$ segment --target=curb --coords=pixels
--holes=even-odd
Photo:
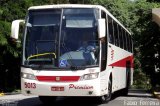
[[[0,97],[6,95],[3,93],[4,92],[0,93]]]
[[[4,93],[4,95],[12,95],[21,94],[21,92],[14,92],[10,93]]]
[[[1,92],[3,93],[0,93],[0,97],[3,96],[8,95],[12,95],[21,94],[21,92],[17,92],[5,93]]]
[[[153,92],[153,94],[156,98],[160,99],[160,93],[156,92]]]

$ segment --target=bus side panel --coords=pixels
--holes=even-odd
[[[108,93],[108,86],[109,78],[111,74],[111,70],[107,69],[105,71],[101,72],[100,73],[100,88],[101,92],[100,90],[102,96],[103,95],[104,95]]]
[[[112,83],[113,92],[121,89],[125,88],[127,84],[126,85],[127,79],[127,69],[126,67],[127,61],[131,61],[132,56],[133,57],[132,53],[130,53],[126,51],[125,50],[113,45],[109,43],[108,46],[109,44],[108,51],[108,59],[107,63],[108,61],[107,69],[111,69],[112,70],[111,72],[113,77],[112,80],[113,80]],[[131,83],[132,85],[133,80],[132,82],[133,78],[133,69],[130,68],[130,72],[131,76],[130,74]]]

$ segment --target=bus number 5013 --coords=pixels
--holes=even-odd
[[[25,82],[24,84],[25,88],[31,88],[35,89],[36,88],[36,84],[34,83],[29,83]]]

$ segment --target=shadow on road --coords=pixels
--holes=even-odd
[[[87,106],[85,105],[90,106],[97,106],[101,104],[98,104],[94,98],[87,98],[73,97],[66,97],[64,98],[58,98],[58,99],[55,103],[50,105],[50,106],[54,105],[52,106],[76,106],[74,105],[79,106]],[[18,106],[46,106],[44,105],[40,102],[40,101],[38,97],[33,97],[35,98],[30,98],[21,100],[19,101]]]

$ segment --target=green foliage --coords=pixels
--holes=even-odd
[[[9,53],[16,57],[19,57],[19,51],[17,51],[18,47],[17,49],[18,45],[13,45],[10,41],[10,35],[11,29],[10,31],[11,27],[10,28],[11,24],[9,22],[1,21],[0,22],[0,48],[1,52],[0,50],[0,55],[6,55],[4,54]]]
[[[160,31],[159,33],[159,28],[156,24],[152,22],[152,16],[151,9],[160,6],[160,4],[156,3],[153,3],[145,2],[145,0],[141,0],[143,1],[138,1],[136,4],[136,8],[138,8],[139,9],[136,15],[140,16],[139,17],[139,18],[136,25],[137,27],[135,31],[135,39],[138,43],[138,45],[136,45],[139,49],[140,54],[139,59],[139,60],[141,63],[141,70],[147,74],[151,80],[151,83],[153,87],[157,84],[160,84],[158,80],[160,78],[156,75],[159,75],[159,73],[155,73],[155,68],[154,66],[156,61],[155,60],[154,55],[158,50],[159,52],[160,47],[156,46],[156,48],[155,45],[157,45],[160,41],[159,37]]]
[[[151,89],[151,85],[149,77],[139,69],[135,69],[134,72],[134,82],[131,88],[138,89],[147,89],[145,90]]]

